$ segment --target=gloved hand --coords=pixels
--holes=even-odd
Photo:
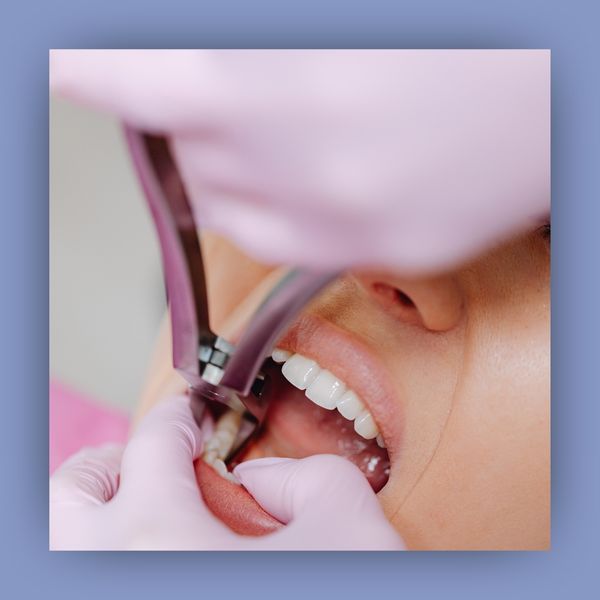
[[[64,463],[50,479],[50,548],[58,550],[105,550],[134,549],[141,550],[262,549],[362,549],[399,550],[404,548],[401,538],[385,518],[377,499],[361,472],[349,462],[339,457],[324,455],[301,460],[268,458],[242,463],[235,471],[241,481],[260,504],[275,517],[288,525],[268,536],[252,538],[235,534],[213,516],[203,502],[196,482],[193,461],[200,455],[204,433],[196,426],[186,397],[180,396],[161,403],[144,418],[124,450],[114,446],[83,450]]]
[[[543,51],[54,51],[51,55],[50,85],[58,94],[113,113],[137,127],[169,135],[200,225],[221,232],[262,262],[338,268],[365,265],[387,266],[408,272],[435,270],[453,265],[519,229],[531,228],[550,213],[550,54]]]

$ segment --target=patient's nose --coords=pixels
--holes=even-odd
[[[459,283],[452,274],[420,279],[408,279],[389,274],[376,273],[354,275],[361,286],[366,290],[370,297],[384,309],[398,319],[404,322],[418,325],[430,331],[447,331],[453,328],[460,320],[463,312],[464,302],[463,294]]]

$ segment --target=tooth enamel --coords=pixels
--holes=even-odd
[[[225,459],[229,453],[233,444],[235,439],[235,435],[227,431],[217,431],[214,438],[217,443],[218,458]]]
[[[216,450],[206,450],[203,454],[203,460],[207,463],[211,465],[212,465],[214,461],[218,458],[218,451]]]
[[[224,461],[230,453],[242,425],[242,416],[241,412],[234,410],[228,410],[221,415],[215,424],[213,432],[210,438],[205,442],[203,454],[203,460],[212,467],[222,477],[231,482],[239,485],[240,483],[234,475],[228,471],[226,463]]]
[[[342,396],[345,391],[345,386],[343,382],[337,378],[329,370],[321,370],[313,381],[306,390],[305,395],[316,404],[326,409],[331,410],[335,408],[337,400]]]
[[[211,437],[205,442],[203,456],[203,460],[214,468],[217,473],[222,477],[234,483],[239,484],[239,482],[232,473],[229,472],[224,461],[230,453],[236,439],[241,426],[242,416],[240,412],[233,410],[229,410],[222,414],[216,423]]]
[[[215,459],[212,463],[212,467],[222,476],[225,477],[228,472],[227,467],[223,460],[219,459]]]
[[[364,410],[354,421],[354,429],[360,436],[366,439],[372,439],[376,437],[379,432],[371,414],[368,410]]]
[[[377,444],[382,448],[386,447],[383,438],[380,434],[372,415],[355,392],[346,389],[345,383],[329,371],[320,367],[316,361],[299,354],[294,354],[286,359],[282,367],[282,373],[287,380],[298,389],[305,390],[305,396],[314,403],[328,410],[336,408],[343,417],[354,422],[354,428],[357,434],[368,440],[376,438]],[[286,351],[275,349],[272,356],[277,363],[285,355]]]
[[[221,445],[220,439],[214,435],[205,443],[204,450],[205,453],[211,453],[213,452],[218,453]]]
[[[219,458],[225,459],[229,454],[233,446],[241,426],[242,417],[241,413],[230,410],[225,413],[219,420],[216,427],[216,436],[220,442],[220,451]]]
[[[240,481],[237,478],[232,472],[227,472],[224,476],[224,478],[233,483],[239,485],[241,485]]]
[[[279,363],[283,363],[287,361],[291,357],[291,353],[283,349],[275,348],[273,351],[271,356],[274,362]]]
[[[337,402],[337,409],[343,417],[349,420],[353,420],[365,409],[364,405],[358,396],[352,391],[348,389]]]
[[[226,465],[224,461],[218,458],[213,457],[209,457],[205,454],[203,458],[205,462],[211,466],[220,476],[229,481],[238,485],[240,485],[240,483],[233,473],[229,472]]]
[[[282,368],[282,373],[287,380],[293,385],[299,389],[304,390],[311,384],[319,373],[320,368],[316,362],[299,354],[294,354],[285,362]]]

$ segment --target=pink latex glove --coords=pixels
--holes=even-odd
[[[409,272],[443,269],[462,261],[514,232],[539,225],[550,209],[550,52],[538,50],[216,51],[52,51],[50,82],[55,93],[112,113],[138,127],[171,136],[174,151],[201,225],[224,234],[264,262],[330,267],[361,265],[387,266]]]
[[[347,460],[336,456],[322,455],[301,460],[268,458],[243,463],[235,471],[242,483],[265,509],[287,526],[270,535],[254,538],[237,535],[216,519],[203,502],[196,481],[193,462],[201,453],[203,434],[195,423],[186,397],[177,397],[161,403],[144,418],[126,447],[108,446],[80,451],[60,467],[50,479],[50,548],[57,550],[152,550],[189,550],[358,549],[399,550],[404,548],[401,538],[386,519],[375,495],[361,472]]]

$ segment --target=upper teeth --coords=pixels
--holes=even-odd
[[[284,363],[282,367],[282,373],[287,380],[298,389],[305,390],[306,397],[316,404],[328,410],[337,409],[342,416],[349,420],[353,420],[356,433],[366,439],[377,438],[377,442],[381,447],[385,447],[377,426],[372,415],[355,392],[347,388],[344,382],[328,370],[324,369],[315,361],[299,354],[292,354],[286,350],[275,349],[272,354],[273,360],[278,363]]]

